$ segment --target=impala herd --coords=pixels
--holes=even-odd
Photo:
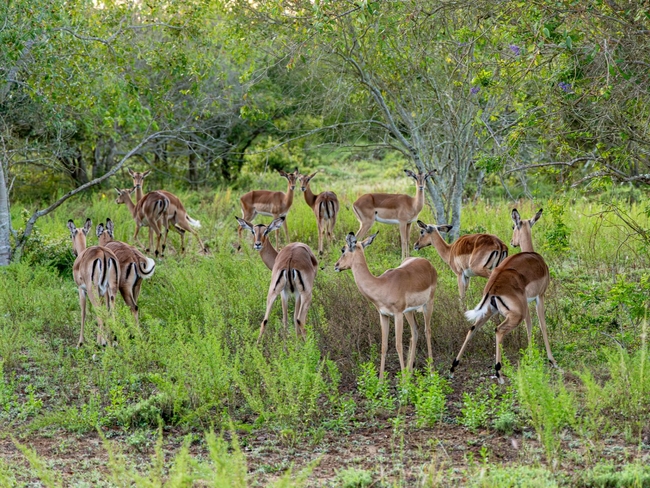
[[[544,314],[544,295],[549,283],[549,271],[543,257],[533,251],[532,228],[542,215],[541,209],[530,220],[523,220],[516,209],[512,209],[513,231],[511,245],[523,251],[508,258],[508,248],[497,236],[486,234],[464,235],[449,245],[441,235],[452,230],[450,225],[428,225],[417,219],[424,205],[424,186],[436,171],[416,173],[406,169],[405,174],[416,181],[416,195],[376,193],[364,194],[353,203],[353,211],[360,224],[358,232],[347,234],[341,256],[334,266],[335,271],[351,270],[360,293],[372,302],[379,313],[382,336],[380,378],[384,375],[390,317],[394,318],[396,347],[401,368],[411,371],[414,366],[418,332],[414,312],[423,312],[429,362],[433,361],[431,338],[431,322],[438,273],[428,259],[409,257],[409,234],[414,221],[420,228],[420,235],[414,246],[416,251],[432,244],[457,277],[460,300],[464,304],[470,277],[480,276],[488,279],[481,301],[474,309],[465,312],[467,319],[474,322],[451,368],[452,375],[471,338],[495,314],[506,317],[496,328],[496,378],[502,384],[501,344],[505,335],[525,320],[529,342],[532,336],[532,323],[528,303],[534,300],[549,362],[557,367],[550,348]],[[322,256],[324,238],[331,247],[333,232],[340,206],[336,194],[330,191],[314,194],[309,184],[317,172],[304,176],[296,171],[278,173],[288,181],[287,192],[260,190],[248,192],[240,198],[242,218],[237,218],[240,247],[242,230],[249,230],[253,236],[253,246],[271,272],[265,312],[258,338],[260,342],[276,297],[281,296],[284,328],[288,322],[288,299],[292,294],[295,298],[294,323],[296,334],[305,337],[305,325],[319,263],[309,246],[300,242],[290,243],[286,217],[293,202],[295,188],[299,185],[306,202],[313,210],[318,228],[318,255]],[[142,280],[153,276],[156,262],[131,245],[114,240],[114,225],[110,219],[96,227],[99,245],[86,248],[86,238],[93,225],[88,218],[83,228],[76,228],[72,220],[68,221],[75,257],[73,276],[78,287],[81,312],[81,329],[78,345],[83,344],[87,297],[98,311],[100,297],[104,297],[109,313],[113,310],[118,289],[138,324],[137,302]],[[207,251],[196,230],[201,224],[190,217],[178,197],[164,190],[143,193],[143,180],[151,171],[139,173],[128,169],[133,181],[133,189],[117,189],[116,203],[127,206],[136,224],[134,240],[139,246],[138,234],[142,226],[149,228],[149,244],[145,250],[163,258],[170,226],[181,235],[181,252],[185,251],[184,234],[189,231],[196,237],[202,252]],[[403,264],[376,277],[371,273],[366,262],[365,249],[372,244],[378,233],[365,237],[375,221],[399,226]],[[402,343],[404,316],[410,327],[411,335],[408,358],[405,364]],[[105,345],[109,342],[102,318],[98,315],[98,344]],[[250,223],[258,215],[272,216],[274,220],[267,225]],[[278,230],[283,229],[287,245],[278,250]],[[276,233],[276,247],[271,244],[269,234]],[[153,245],[153,233],[157,236],[155,249]],[[135,192],[136,202],[131,196]]]

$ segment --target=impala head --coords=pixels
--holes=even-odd
[[[131,195],[135,190],[135,188],[129,189],[121,189],[115,188],[115,189],[118,194],[118,196],[114,203],[120,204],[124,204],[127,203],[127,199],[132,202],[130,194]]]
[[[300,190],[304,192],[305,191],[306,191],[312,178],[319,172],[317,171],[309,175],[305,175],[299,174],[298,176],[298,180],[300,183]]]
[[[99,240],[99,245],[104,246],[108,243],[114,240],[114,226],[112,221],[107,218],[106,225],[100,222],[97,226],[96,230],[96,234]]]
[[[404,169],[405,174],[415,180],[419,191],[420,190],[424,190],[425,185],[427,179],[437,172],[437,170],[433,169],[427,172],[421,173],[417,173],[417,174],[412,171],[408,169]]]
[[[336,263],[334,268],[337,273],[344,270],[351,269],[355,256],[362,255],[363,257],[363,250],[373,242],[378,233],[373,234],[366,238],[364,241],[358,242],[354,233],[350,232],[346,238],[346,245],[341,249],[342,255]]]
[[[90,218],[88,218],[85,223],[83,228],[78,228],[77,229],[72,219],[68,221],[67,226],[71,234],[73,245],[73,252],[76,258],[87,246],[86,241],[86,237],[91,229],[92,225],[92,222]]]
[[[278,170],[281,176],[287,179],[289,183],[291,191],[295,190],[296,184],[300,175],[297,167],[292,173],[288,173],[282,170]]]
[[[133,180],[133,184],[135,189],[142,188],[144,178],[150,174],[151,170],[148,170],[144,172],[135,172],[129,168],[127,168],[128,171]]]
[[[433,233],[435,232],[439,233],[444,232],[444,233],[449,232],[453,229],[453,225],[428,225],[418,219],[417,224],[420,228],[420,236],[414,246],[414,250],[418,251],[419,250],[425,247],[432,245]]]
[[[258,224],[254,226],[250,223],[243,219],[236,217],[238,222],[241,227],[250,231],[254,237],[254,241],[253,248],[258,251],[261,251],[267,241],[267,236],[272,232],[282,227],[286,217],[282,216],[274,220],[267,226],[263,224]]]
[[[541,209],[536,213],[534,217],[528,220],[522,220],[517,209],[513,209],[511,215],[513,222],[513,235],[511,241],[511,247],[520,247],[522,239],[530,239],[531,233],[531,229],[541,216],[544,209]]]

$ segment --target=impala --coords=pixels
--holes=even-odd
[[[100,305],[99,298],[106,297],[106,304],[110,313],[113,308],[120,278],[120,271],[117,258],[111,250],[105,247],[99,246],[86,247],[86,237],[92,226],[91,220],[87,219],[83,228],[76,228],[72,220],[68,221],[67,226],[71,234],[73,245],[73,251],[76,258],[73,265],[73,277],[78,288],[80,306],[81,310],[81,328],[77,348],[84,343],[84,329],[86,317],[86,296],[89,299],[96,313]],[[105,333],[102,318],[97,314],[97,320],[99,328],[97,339],[98,343],[104,347],[107,343],[107,337]]]
[[[120,293],[126,304],[130,307],[137,325],[139,323],[137,302],[143,278],[147,279],[154,275],[155,267],[155,261],[147,257],[134,247],[122,242],[114,240],[114,223],[108,218],[105,224],[99,223],[96,229],[96,233],[99,240],[99,245],[108,248],[114,253],[117,258],[120,270],[120,277],[118,285]]]
[[[243,195],[240,199],[243,220],[250,222],[258,215],[272,216],[276,220],[282,217],[286,217],[293,202],[294,191],[299,174],[297,167],[293,173],[287,173],[283,170],[279,170],[280,175],[288,180],[287,192],[260,190],[254,190]],[[290,242],[286,219],[282,219],[282,226],[284,230],[287,243]],[[238,235],[241,242],[241,233],[244,228],[240,225],[238,228]],[[278,236],[276,231],[276,247],[278,247]]]
[[[134,240],[141,245],[138,236],[141,227],[145,226],[149,226],[149,247],[144,250],[149,253],[153,246],[153,236],[152,232],[156,234],[157,240],[155,251],[155,256],[158,257],[161,241],[162,228],[165,226],[166,216],[166,212],[169,205],[169,199],[161,193],[156,191],[148,193],[134,205],[130,195],[135,189],[116,189],[118,196],[115,203],[120,204],[126,204],[130,212],[136,223],[136,228],[134,236]],[[164,246],[163,246],[161,255],[164,256]]]
[[[529,343],[532,336],[532,323],[528,303],[535,300],[538,316],[548,358],[551,365],[558,366],[550,350],[544,313],[544,294],[549,283],[549,270],[543,258],[533,250],[531,228],[541,216],[542,208],[531,220],[521,220],[518,210],[512,209],[512,217],[514,224],[511,245],[515,247],[521,246],[522,252],[506,258],[492,273],[485,287],[482,299],[475,309],[467,311],[465,315],[469,320],[474,322],[451,368],[452,375],[468,343],[475,333],[481,327],[497,312],[506,318],[496,329],[496,376],[500,384],[504,382],[500,374],[501,366],[501,344],[504,336],[519,325],[525,319]]]
[[[312,300],[313,283],[317,272],[318,261],[309,247],[302,243],[290,243],[278,253],[268,239],[268,235],[282,226],[285,218],[281,217],[272,221],[268,226],[260,224],[254,226],[245,220],[236,217],[240,227],[251,231],[254,237],[254,249],[258,250],[264,263],[272,272],[271,280],[267,298],[266,312],[260,328],[258,339],[258,344],[267,324],[272,306],[280,293],[282,301],[283,324],[286,331],[288,320],[288,298],[291,293],[295,296],[294,324],[296,329],[296,334],[305,337],[305,326],[308,310]]]
[[[371,193],[363,195],[354,202],[353,210],[361,226],[356,235],[357,239],[363,239],[375,221],[388,224],[399,225],[401,240],[402,260],[409,256],[409,236],[412,223],[416,220],[424,204],[424,189],[426,182],[436,171],[435,169],[427,172],[416,174],[405,168],[406,175],[413,178],[416,182],[416,196],[412,197],[404,194]]]
[[[373,276],[368,268],[363,249],[372,243],[377,234],[372,235],[360,243],[352,232],[346,237],[346,245],[342,250],[342,255],[335,265],[335,271],[351,269],[358,288],[361,294],[370,300],[379,312],[382,337],[381,362],[379,377],[383,379],[389,328],[389,317],[395,317],[395,338],[401,369],[405,369],[402,348],[403,316],[405,315],[411,329],[411,341],[409,350],[408,369],[413,370],[418,335],[414,312],[419,310],[423,311],[429,360],[432,362],[431,321],[437,278],[436,270],[428,260],[421,258],[408,258],[399,267],[388,270],[378,277]]]
[[[323,192],[317,195],[313,193],[310,187],[310,182],[317,172],[315,172],[310,175],[299,175],[298,178],[300,182],[301,189],[304,193],[305,202],[312,208],[316,218],[318,230],[318,249],[319,255],[323,255],[323,238],[326,233],[330,245],[333,238],[333,230],[339,210],[339,203],[336,194],[330,191]]]
[[[448,264],[457,277],[460,299],[464,302],[470,278],[476,276],[488,278],[495,267],[507,257],[508,253],[507,247],[497,236],[486,234],[472,234],[462,236],[449,246],[439,233],[452,231],[452,225],[427,225],[418,219],[417,223],[420,228],[420,236],[413,248],[417,251],[432,244],[442,259]]]
[[[181,240],[181,252],[185,252],[185,246],[184,242],[185,236],[185,232],[188,231],[194,235],[198,241],[203,252],[207,251],[196,229],[201,227],[200,221],[191,218],[187,213],[180,199],[174,194],[164,190],[156,190],[160,193],[167,197],[169,201],[165,217],[165,237],[163,243],[163,252],[166,245],[170,223],[174,230],[180,234]],[[134,186],[136,190],[136,200],[139,202],[143,197],[143,184],[144,178],[150,174],[151,170],[143,172],[135,172],[127,167],[129,173],[132,177]]]

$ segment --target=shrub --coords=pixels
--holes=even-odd
[[[337,480],[341,488],[363,488],[372,485],[372,477],[371,473],[365,470],[353,468],[348,468],[337,473]]]

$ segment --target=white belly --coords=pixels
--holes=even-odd
[[[381,223],[397,225],[400,223],[399,220],[393,219],[386,219],[382,218],[377,215],[375,215],[375,219],[376,221]]]

